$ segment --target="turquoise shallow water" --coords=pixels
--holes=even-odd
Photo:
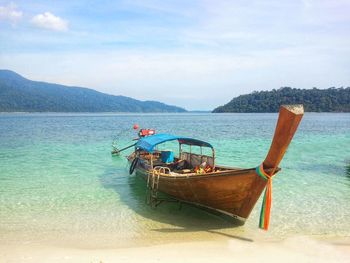
[[[278,114],[0,114],[0,242],[48,242],[87,246],[129,246],[145,242],[153,244],[177,240],[198,240],[220,237],[254,238],[258,235],[270,238],[282,238],[294,235],[315,235],[325,237],[342,237],[350,235],[350,114],[325,114],[307,113],[281,165],[282,170],[274,179],[272,220],[269,233],[257,230],[260,201],[244,226],[235,227],[222,219],[184,204],[180,210],[178,204],[165,204],[154,210],[145,204],[145,185],[137,177],[129,176],[125,157],[111,157],[111,142],[116,139],[120,147],[130,144],[135,135],[131,124],[138,123],[141,127],[156,128],[158,132],[172,133],[201,139],[211,142],[216,149],[218,163],[241,167],[255,167],[264,159],[270,144]]]

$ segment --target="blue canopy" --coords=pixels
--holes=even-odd
[[[214,147],[210,144],[206,142],[195,139],[173,135],[167,134],[155,134],[155,135],[144,137],[138,140],[135,147],[138,149],[140,149],[144,150],[148,152],[153,152],[155,146],[162,143],[169,141],[178,140],[180,144],[184,144],[207,147],[213,148]]]

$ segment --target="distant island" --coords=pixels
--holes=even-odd
[[[229,103],[214,109],[212,113],[217,113],[234,112],[238,113],[271,112],[278,112],[279,106],[283,104],[303,104],[306,112],[350,112],[350,87],[344,88],[337,88],[319,89],[315,88],[311,89],[299,89],[287,87],[283,87],[277,90],[267,91],[256,91],[250,94],[242,95],[232,99]]]
[[[140,101],[129,97],[121,96],[116,96],[102,93],[92,89],[77,87],[73,87],[43,82],[29,80],[14,72],[9,70],[0,70],[0,112],[187,112],[182,108],[165,104],[157,101]]]

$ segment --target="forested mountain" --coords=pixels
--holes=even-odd
[[[0,112],[185,112],[186,110],[179,107],[167,105],[163,103],[155,101],[141,101],[127,97],[110,95],[99,92],[92,89],[77,87],[70,87],[62,85],[48,83],[29,80],[12,71],[6,70],[0,70]]]
[[[311,89],[297,89],[288,87],[284,87],[277,90],[253,92],[252,94],[242,95],[234,98],[228,103],[213,110],[214,113],[233,112],[278,112],[280,104],[303,104],[305,111],[312,112],[350,112],[350,87],[344,88],[339,88],[319,89],[315,88]]]

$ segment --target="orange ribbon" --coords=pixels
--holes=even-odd
[[[270,216],[272,200],[272,177],[275,175],[270,175],[265,172],[263,166],[263,164],[262,164],[256,168],[256,173],[261,177],[266,180],[267,180],[267,184],[265,190],[261,209],[259,222],[259,226],[261,229],[268,230],[270,220]]]

